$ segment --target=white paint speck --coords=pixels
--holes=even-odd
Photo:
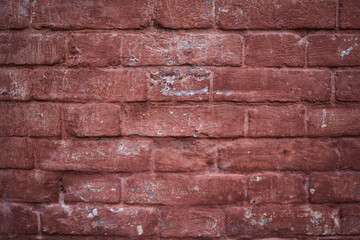
[[[341,53],[341,57],[345,57],[344,56],[349,54],[353,49],[353,47],[348,48],[346,51],[342,51]]]
[[[311,188],[310,191],[311,194],[314,194],[315,193],[315,189]]]
[[[141,225],[139,225],[135,228],[137,228],[138,235],[142,235],[143,233],[143,229]]]
[[[324,128],[328,126],[325,124],[326,117],[326,113],[327,114],[325,109],[323,109],[322,117],[321,120],[322,118],[322,123],[321,128]]]
[[[180,91],[173,91],[171,90],[167,91],[163,91],[162,94],[168,96],[191,96],[199,94],[209,94],[208,87],[206,87],[200,90],[192,90],[188,91],[184,90]]]

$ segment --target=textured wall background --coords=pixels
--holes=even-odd
[[[197,238],[220,239],[360,239],[360,1],[355,0],[62,0],[0,0],[0,239],[120,239],[137,238],[154,239]]]

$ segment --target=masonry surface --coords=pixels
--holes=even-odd
[[[0,239],[98,240],[103,239],[215,239],[224,240],[247,239],[264,239],[357,240],[360,236],[360,0],[61,0],[0,0]]]

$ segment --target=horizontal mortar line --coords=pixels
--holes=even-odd
[[[289,140],[289,141],[310,139],[319,140],[329,141],[336,140],[341,140],[342,137],[344,140],[351,139],[355,139],[360,138],[360,134],[357,136],[322,136],[312,137],[304,136],[290,137],[286,136],[282,137],[255,137],[257,136],[249,137],[234,137],[210,139],[206,138],[197,138],[192,136],[184,137],[181,136],[177,137],[171,136],[157,137],[134,135],[112,136],[100,136],[78,137],[69,135],[70,138],[63,139],[59,137],[43,136],[0,136],[0,139],[11,138],[27,138],[37,140],[42,140],[40,139],[49,140],[59,141],[61,140],[88,141],[109,140],[124,139],[149,140],[153,139],[164,140],[179,140],[179,138],[190,139],[196,140],[196,139],[213,141],[213,142],[225,140],[225,141],[232,140],[247,140],[245,139],[254,140]]]
[[[176,69],[197,68],[208,68],[208,70],[215,69],[220,69],[227,68],[231,69],[256,70],[301,70],[307,71],[312,70],[360,70],[360,66],[326,66],[322,67],[316,66],[309,66],[307,67],[303,66],[299,67],[283,66],[263,67],[265,66],[251,66],[217,65],[196,65],[192,64],[174,65],[147,65],[131,66],[119,64],[120,65],[111,65],[105,67],[91,66],[67,66],[62,63],[56,63],[54,64],[5,64],[0,64],[0,69],[36,69],[40,68],[60,70],[107,70],[130,69],[137,69],[141,68],[146,69],[171,68]]]
[[[256,101],[249,102],[245,101],[227,100],[216,101],[204,100],[199,101],[193,100],[187,100],[179,101],[175,100],[169,101],[114,101],[86,99],[82,100],[62,100],[40,99],[18,100],[14,99],[6,100],[1,100],[0,98],[0,103],[40,103],[63,104],[76,104],[80,105],[97,103],[100,104],[119,104],[123,105],[130,104],[149,104],[155,106],[157,105],[173,107],[180,106],[194,106],[194,104],[199,104],[199,106],[206,105],[222,105],[227,104],[232,105],[257,106],[263,106],[267,105],[272,106],[277,106],[279,105],[284,106],[295,105],[316,106],[330,106],[332,102],[330,100],[326,101],[320,101],[316,102],[308,101]],[[350,101],[348,102],[336,102],[334,106],[344,106],[348,104],[360,104],[360,101]]]
[[[325,171],[317,170],[272,170],[238,171],[226,171],[221,169],[220,168],[221,172],[217,172],[208,170],[200,171],[190,171],[186,172],[182,171],[176,172],[158,172],[160,171],[151,172],[150,170],[139,172],[132,172],[110,171],[103,170],[99,171],[92,171],[70,170],[50,170],[36,167],[31,169],[9,168],[1,168],[0,171],[1,172],[22,171],[29,172],[37,171],[46,172],[68,175],[67,174],[94,175],[104,174],[108,176],[111,175],[119,175],[120,179],[127,180],[125,179],[144,176],[156,177],[167,176],[172,176],[176,175],[181,176],[204,176],[211,177],[230,176],[244,178],[248,178],[255,175],[297,175],[301,175],[305,178],[310,178],[314,174],[326,175],[331,176],[335,176],[341,174],[358,174],[360,170],[343,169],[323,170]]]
[[[147,101],[121,102],[123,101],[98,101],[94,100],[72,101],[50,100],[37,100],[31,99],[26,101],[20,100],[0,100],[0,104],[6,105],[33,104],[37,103],[40,104],[46,104],[63,106],[64,107],[72,105],[77,105],[77,106],[97,104],[111,105],[116,106],[120,108],[126,106],[140,105],[147,106],[154,109],[157,108],[174,108],[201,107],[206,107],[225,106],[223,105],[238,107],[250,108],[247,112],[252,108],[261,107],[275,107],[282,108],[300,106],[311,109],[312,108],[338,108],[345,107],[360,108],[360,102],[339,102],[333,103],[329,101],[323,102],[311,102],[307,101],[291,102],[269,101],[257,102],[223,101],[165,101],[161,102]]]
[[[155,136],[149,135],[127,134],[129,135],[107,136],[92,136],[80,137],[69,135],[75,140],[88,139],[92,139],[96,138],[101,139],[121,139],[125,137],[139,137],[151,139],[168,139],[170,138],[175,140],[178,139],[184,139],[217,140],[247,140],[245,139],[254,140],[261,139],[265,140],[272,139],[282,140],[291,139],[295,140],[298,139],[321,139],[325,140],[327,139],[332,140],[344,138],[356,138],[360,137],[360,135],[346,135],[330,136],[326,135],[322,136],[304,136],[306,135],[298,136],[240,136],[218,137],[207,137],[181,136]],[[3,135],[0,138],[25,138],[38,139],[61,140],[68,140],[57,136],[34,136],[12,135],[6,135],[8,136]]]
[[[155,26],[156,27],[134,28],[114,28],[100,27],[96,28],[84,27],[79,28],[63,27],[56,28],[54,27],[45,27],[37,28],[31,25],[25,28],[0,29],[0,33],[5,32],[5,33],[13,31],[14,32],[43,33],[47,33],[68,32],[78,34],[101,33],[108,34],[106,33],[129,34],[177,34],[181,33],[186,34],[270,34],[282,34],[287,33],[303,35],[315,35],[332,34],[336,35],[341,34],[360,34],[360,29],[356,28],[344,28],[340,29],[332,28],[282,28],[284,29],[276,28],[257,28],[253,29],[249,28],[237,29],[229,29],[219,28],[219,26],[214,24],[210,27],[206,28],[170,28]]]

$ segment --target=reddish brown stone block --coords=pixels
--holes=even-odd
[[[117,203],[120,201],[121,193],[121,181],[119,175],[104,175],[106,174],[98,175],[69,174],[65,174],[62,178],[62,183],[64,188],[65,194],[65,202],[94,202],[113,203]]]
[[[178,105],[174,106],[164,105],[130,104],[123,107],[122,112],[122,134],[127,135],[156,136],[187,136],[196,137],[200,136],[223,137],[234,137],[243,135],[244,115],[244,107],[233,105]]]
[[[67,140],[57,141],[41,140],[36,142],[35,149],[35,155],[36,161],[42,169],[54,171],[67,171],[67,170],[83,172],[139,172],[149,170],[150,166],[149,162],[151,142],[150,140],[128,139],[121,139],[117,140],[113,139],[102,139],[97,141],[79,140]]]
[[[95,136],[120,136],[120,107],[115,105],[105,104],[89,104],[83,105],[79,104],[77,105],[68,105],[65,110],[65,125],[67,132],[71,135],[80,137]]]
[[[178,205],[221,205],[235,203],[245,200],[245,180],[243,176],[229,175],[200,175],[191,177],[186,175],[173,174],[171,175],[161,175],[155,176],[149,175],[135,176],[126,180],[125,187],[125,194],[124,198],[126,203],[131,204],[155,204]]]
[[[38,0],[33,2],[32,14],[33,18],[33,25],[37,28],[71,29],[81,29],[85,28],[102,29],[129,29],[134,28],[136,29],[146,27],[149,23],[149,0],[143,0],[132,1],[122,0],[106,0],[98,1],[94,0],[86,1],[77,1],[67,0],[63,1],[49,0]]]
[[[28,169],[32,169],[34,166],[34,160],[32,142],[29,138],[0,138],[0,168],[11,168]]]
[[[42,230],[45,234],[82,235],[107,235],[140,237],[153,235],[157,232],[158,226],[158,214],[155,209],[149,208],[124,207],[115,205],[109,206],[85,204],[68,205],[52,204],[44,207],[41,217],[42,221]]]
[[[216,0],[216,13],[218,26],[223,29],[286,29],[335,28],[336,16],[336,0],[319,0],[315,1],[311,0],[294,1],[290,0]]]

